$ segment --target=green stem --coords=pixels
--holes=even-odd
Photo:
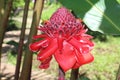
[[[70,80],[77,80],[78,78],[79,68],[77,69],[72,69],[71,74]]]

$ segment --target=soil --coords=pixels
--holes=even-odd
[[[9,50],[13,50],[16,48],[12,45],[6,44],[7,42],[12,41],[18,42],[19,41],[20,31],[21,30],[16,30],[18,31],[10,31],[5,33],[5,35],[2,51],[1,64],[0,77],[1,79],[0,80],[14,80],[15,65],[11,64],[8,60],[8,56],[7,58],[8,55],[7,53]],[[43,71],[45,70],[32,70],[32,74],[30,75],[32,75],[31,80],[56,80],[55,76],[51,74],[49,74],[45,72]],[[26,32],[25,43],[26,43],[29,32],[29,29],[27,29]]]

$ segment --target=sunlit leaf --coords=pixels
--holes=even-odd
[[[72,10],[76,16],[82,18],[84,22],[90,29],[94,31],[98,31],[103,33],[112,34],[120,34],[120,7],[119,0],[74,0],[76,1],[72,0],[57,0],[61,3],[66,7]]]
[[[120,0],[116,0],[119,4],[120,4]]]

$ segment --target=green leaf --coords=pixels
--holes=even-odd
[[[116,0],[119,4],[120,4],[120,0]]]
[[[72,0],[57,0],[61,3],[66,7],[72,10],[77,17],[82,18],[84,22],[88,27],[89,28],[94,31],[98,31],[103,33],[112,34],[117,35],[115,34],[120,34],[120,3],[119,5],[118,0],[74,0],[76,1]]]

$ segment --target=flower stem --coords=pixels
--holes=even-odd
[[[78,78],[79,68],[77,69],[72,69],[71,74],[70,80],[77,80]]]
[[[65,80],[65,73],[59,65],[59,76],[58,80]]]

